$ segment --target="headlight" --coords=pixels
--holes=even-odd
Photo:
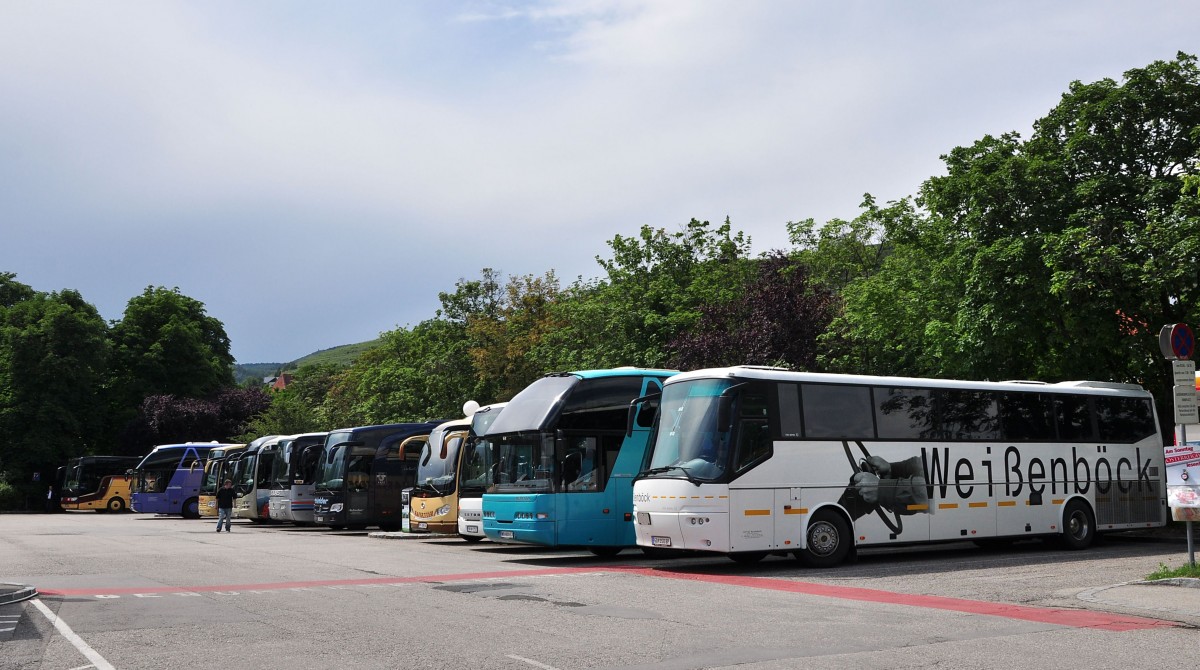
[[[450,507],[448,504],[437,509],[436,515],[441,516],[449,515]]]
[[[343,503],[335,503],[330,506],[330,513],[337,513],[343,511]]]

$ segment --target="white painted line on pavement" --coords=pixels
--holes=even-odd
[[[506,657],[527,663],[543,670],[558,670],[557,668],[534,660],[511,654],[507,654]]]
[[[81,638],[60,618],[39,600],[36,598],[31,601],[67,640],[88,659],[97,670],[115,670],[115,668],[93,649]]]

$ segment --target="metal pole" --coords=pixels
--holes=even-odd
[[[1193,524],[1191,520],[1187,520],[1186,525],[1187,545],[1189,561],[1189,567],[1195,570],[1196,566],[1193,539]]]

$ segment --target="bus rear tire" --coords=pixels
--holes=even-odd
[[[106,508],[108,512],[119,513],[125,511],[126,506],[124,500],[119,497],[115,497],[108,501]]]
[[[796,557],[808,567],[821,568],[833,567],[843,562],[850,553],[852,540],[849,526],[842,514],[824,509],[818,511],[810,518],[806,532],[806,548],[797,552]]]
[[[1072,550],[1079,550],[1088,548],[1094,543],[1096,534],[1094,518],[1088,505],[1080,499],[1076,498],[1069,501],[1064,508],[1062,533],[1059,539],[1062,546]]]
[[[193,519],[199,518],[199,506],[197,498],[189,498],[184,503],[182,507],[181,513],[184,518]]]

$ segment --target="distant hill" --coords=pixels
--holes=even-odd
[[[287,371],[294,370],[304,365],[329,364],[348,366],[361,354],[379,345],[381,341],[377,339],[371,341],[334,347],[312,353],[288,363],[258,363],[236,364],[234,369],[235,383],[241,384],[248,379],[261,380],[265,378],[275,376],[281,371]]]

